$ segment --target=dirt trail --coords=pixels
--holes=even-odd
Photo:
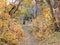
[[[24,27],[25,36],[23,40],[23,41],[20,42],[20,45],[36,45],[40,42],[38,40],[34,39],[33,35],[31,33],[28,29],[29,29],[29,26],[24,26],[23,29]]]
[[[48,44],[47,42],[40,41],[34,38],[32,34],[29,30],[30,26],[25,26],[27,25],[23,26],[24,32],[25,32],[25,36],[22,42],[21,40],[20,43],[17,45],[60,45],[60,42],[59,44],[57,43]]]

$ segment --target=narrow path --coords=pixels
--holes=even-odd
[[[34,38],[30,31],[29,30],[30,26],[25,26],[27,25],[23,26],[24,32],[25,32],[25,36],[22,42],[20,42],[20,45],[37,45],[38,41],[39,40],[34,39]]]
[[[25,33],[25,36],[22,42],[21,40],[20,43],[17,45],[60,45],[60,43],[57,42],[55,43],[50,44],[46,42],[40,41],[34,38],[32,34],[29,29],[31,26],[30,26],[25,25],[21,27],[23,28]],[[59,32],[59,34],[60,34],[60,33]],[[58,40],[59,40],[59,39],[58,38]],[[51,40],[50,39],[50,41],[51,41]]]

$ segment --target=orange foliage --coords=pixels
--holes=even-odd
[[[7,13],[9,12],[4,12],[6,6],[9,10],[10,9],[14,6],[12,4],[6,5],[5,2],[7,0],[0,0],[1,4],[0,5],[0,35],[2,35],[2,39],[6,41],[8,42],[6,43],[16,43],[14,44],[18,43],[19,39],[22,39],[24,35],[24,33],[23,29],[22,29],[20,24],[14,21],[13,20],[9,14]],[[1,31],[2,29],[2,33]],[[6,10],[7,10],[7,9],[6,8]],[[0,39],[1,39],[1,38],[0,37]]]
[[[4,15],[2,15],[4,19],[10,19],[11,17],[8,13],[4,13]]]
[[[0,18],[2,18],[2,14],[0,12]]]
[[[2,20],[0,20],[0,29],[2,26]]]
[[[5,2],[7,0],[0,0],[0,2]]]
[[[12,30],[17,33],[17,36],[21,37],[19,36],[23,37],[24,36],[24,32],[21,27],[20,25],[15,22],[11,22],[9,29]]]
[[[4,9],[5,5],[6,7],[5,1],[7,0],[0,0],[0,9]]]
[[[8,4],[6,7],[10,9],[14,6],[12,4]]]
[[[3,22],[2,26],[5,26],[3,27],[8,26],[9,22],[8,20],[2,20],[2,24]]]
[[[24,35],[24,33],[23,29],[22,29],[20,24],[11,20],[12,21],[4,20],[0,20],[0,25],[1,23],[0,28],[2,29],[2,32],[0,34],[1,35],[3,36],[2,40],[3,38],[6,42],[7,40],[7,43],[11,43],[16,44],[19,42],[19,39],[22,39]],[[1,28],[2,25],[4,27]]]
[[[0,4],[0,10],[1,12],[4,8],[5,10],[5,4]]]
[[[37,18],[32,20],[32,23],[35,29],[33,29],[32,34],[33,32],[34,36],[41,39],[41,38],[45,38],[49,36],[49,34],[53,32],[52,29],[53,31],[53,24],[51,19],[52,17],[50,13],[50,9],[44,9],[43,11],[43,15],[38,16]],[[34,32],[34,30],[35,30],[35,31]]]

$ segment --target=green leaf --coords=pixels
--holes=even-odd
[[[25,8],[21,10],[21,13],[26,15],[27,17],[28,13],[26,8]]]

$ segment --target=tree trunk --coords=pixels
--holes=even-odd
[[[10,11],[9,12],[9,13],[11,17],[15,15],[12,14],[15,14],[18,9],[20,5],[23,0],[19,0],[19,1],[18,5],[14,5]]]

